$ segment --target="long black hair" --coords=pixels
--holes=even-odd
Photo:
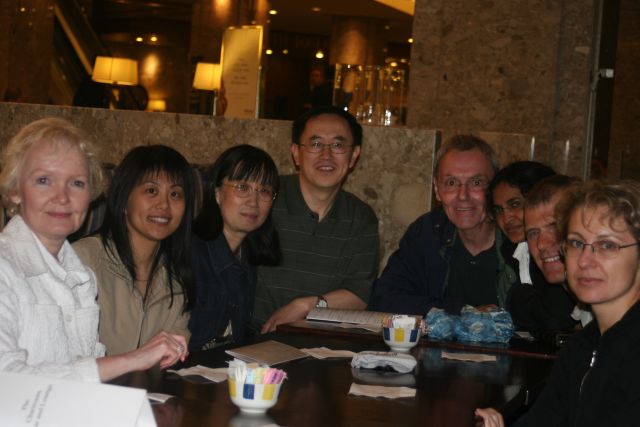
[[[130,275],[134,286],[136,278],[136,271],[126,218],[126,208],[133,189],[149,177],[164,175],[171,181],[182,187],[184,192],[185,210],[181,221],[175,232],[160,242],[160,247],[154,257],[149,275],[149,284],[161,264],[165,267],[171,296],[171,304],[173,304],[174,287],[179,285],[184,295],[184,311],[190,310],[194,302],[194,278],[192,273],[190,256],[192,219],[194,214],[195,192],[195,173],[185,158],[175,149],[161,145],[139,146],[130,150],[115,170],[106,197],[106,206],[105,221],[100,231],[102,243],[109,254],[115,258],[119,258]],[[113,242],[113,247],[108,242]]]
[[[202,172],[203,188],[203,197],[202,210],[194,222],[193,228],[196,235],[205,240],[215,240],[222,232],[224,224],[220,209],[215,198],[215,192],[223,183],[224,179],[233,180],[254,181],[262,185],[271,187],[276,195],[279,190],[279,177],[277,168],[272,158],[264,151],[251,145],[241,144],[225,150],[211,166]],[[271,210],[264,223],[257,229],[247,234],[242,243],[242,254],[246,254],[248,262],[253,265],[276,265],[280,260],[281,256],[278,235],[272,220]]]

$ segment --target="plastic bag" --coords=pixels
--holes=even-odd
[[[457,339],[461,341],[508,343],[514,332],[514,326],[510,314],[506,311],[501,309],[497,309],[487,312],[481,312],[471,306],[465,306],[461,311],[460,321],[455,325],[455,331]]]
[[[455,324],[460,321],[456,319],[458,316],[451,315],[445,312],[443,309],[433,308],[428,313],[426,318],[427,330],[427,334],[430,338],[440,340],[453,340],[455,337]]]

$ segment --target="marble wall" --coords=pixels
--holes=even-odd
[[[593,0],[562,0],[504,1],[484,0],[472,2],[461,0],[417,0],[413,29],[415,41],[412,52],[408,125],[530,134],[535,137],[540,159],[558,168],[556,153],[564,148],[566,141],[570,141],[571,149],[568,173],[581,176],[587,114],[590,64],[590,50],[594,11]]]

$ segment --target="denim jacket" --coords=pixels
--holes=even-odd
[[[211,348],[217,344],[231,339],[237,341],[246,337],[249,332],[249,324],[253,317],[256,280],[256,270],[254,266],[238,261],[229,248],[226,240],[222,234],[217,239],[207,242],[194,238],[193,253],[193,267],[196,280],[196,302],[191,314],[189,326],[192,335],[188,346],[192,351]],[[225,332],[230,322],[232,337],[225,336]]]

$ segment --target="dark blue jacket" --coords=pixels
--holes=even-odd
[[[193,351],[212,347],[217,342],[224,340],[223,335],[230,321],[232,328],[232,339],[236,341],[244,339],[250,333],[249,325],[253,317],[255,290],[257,277],[255,267],[238,261],[229,248],[226,240],[222,234],[216,240],[206,242],[194,237],[192,253],[193,259],[192,263],[196,282],[196,302],[191,314],[189,326],[192,335],[189,344],[189,349]]]
[[[391,256],[381,276],[374,282],[369,303],[369,310],[398,313],[425,315],[433,307],[443,308],[452,313],[458,313],[464,304],[461,300],[444,296],[449,270],[449,262],[453,245],[457,236],[456,228],[448,219],[442,208],[437,208],[420,217],[410,226],[400,241],[399,248]],[[498,260],[497,285],[498,302],[503,308],[510,286],[519,280],[514,270],[506,264],[500,250],[497,250]],[[495,247],[499,249],[507,241],[497,229]]]

